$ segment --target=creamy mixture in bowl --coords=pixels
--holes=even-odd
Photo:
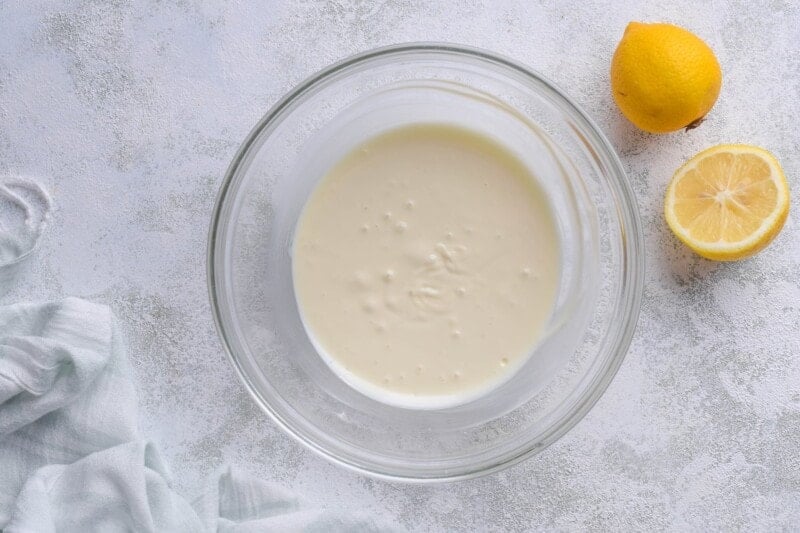
[[[531,352],[552,313],[558,281],[559,248],[556,227],[547,198],[526,165],[493,139],[469,130],[441,124],[420,124],[395,129],[363,142],[337,163],[319,182],[306,205],[297,226],[293,252],[293,276],[295,292],[306,329],[322,357],[346,382],[380,401],[412,407],[431,408],[468,401],[503,381]]]

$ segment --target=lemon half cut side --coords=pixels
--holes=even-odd
[[[701,256],[712,260],[731,261],[749,257],[766,247],[782,229],[789,213],[789,190],[786,178],[777,159],[770,152],[758,147],[738,144],[715,146],[697,154],[676,171],[666,192],[664,211],[667,224],[679,239]]]

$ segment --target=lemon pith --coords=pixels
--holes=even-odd
[[[727,261],[741,259],[751,256],[768,245],[783,228],[789,209],[789,195],[788,184],[778,161],[768,151],[750,145],[719,145],[699,153],[677,170],[666,192],[664,211],[668,225],[678,238],[700,255],[710,259]]]
[[[702,119],[712,108],[719,94],[722,81],[721,68],[712,50],[702,39],[685,29],[666,23],[649,24],[630,22],[613,55],[610,74],[613,98],[624,115],[639,128],[652,133],[664,133],[678,130]]]

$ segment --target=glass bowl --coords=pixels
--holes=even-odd
[[[208,273],[211,302],[217,327],[234,367],[253,398],[281,427],[309,448],[338,463],[375,476],[416,481],[449,480],[477,476],[507,467],[544,449],[577,423],[597,401],[618,369],[631,340],[642,296],[643,248],[638,210],[617,156],[598,128],[566,95],[541,76],[512,61],[483,51],[450,44],[402,44],[370,51],[339,62],[304,81],[273,107],[250,133],[230,165],[218,195],[210,231]],[[458,125],[492,137],[514,152],[529,168],[550,200],[560,238],[561,270],[557,298],[545,333],[528,357],[502,384],[467,402],[424,409],[382,403],[349,387],[320,357],[306,333],[297,308],[291,276],[291,248],[296,221],[311,190],[331,165],[363,140],[401,125],[432,122]]]

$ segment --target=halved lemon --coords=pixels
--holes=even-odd
[[[770,152],[758,147],[740,144],[715,146],[697,154],[676,171],[667,189],[664,208],[667,223],[678,238],[701,256],[712,260],[731,261],[749,257],[767,246],[781,230],[789,213],[789,190],[787,181],[778,161]]]

